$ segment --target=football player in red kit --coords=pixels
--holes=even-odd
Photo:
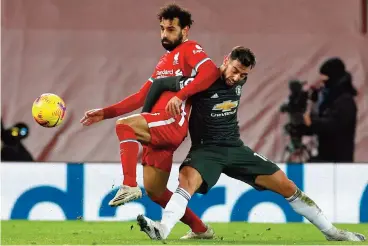
[[[151,199],[164,208],[173,193],[166,188],[171,169],[174,152],[187,136],[189,115],[191,106],[189,97],[208,88],[216,79],[219,75],[218,69],[197,42],[188,40],[188,32],[193,22],[190,12],[173,3],[161,8],[158,15],[161,31],[161,43],[167,51],[160,59],[152,75],[139,91],[120,102],[105,108],[89,110],[81,120],[82,125],[88,126],[104,119],[114,118],[133,111],[143,106],[147,94],[154,79],[171,76],[191,76],[196,75],[195,79],[187,86],[179,92],[165,92],[156,103],[150,113],[137,114],[118,119],[116,123],[116,133],[120,142],[120,152],[124,178],[123,184],[108,205],[117,206],[140,198],[142,193],[136,182],[136,166],[138,161],[139,141],[143,146],[143,154],[142,159],[145,190]],[[183,239],[198,238],[212,238],[214,234],[213,230],[204,224],[191,210],[187,209],[182,221],[190,226],[192,231],[183,237]]]

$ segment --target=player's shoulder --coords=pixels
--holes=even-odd
[[[187,40],[189,41],[185,41],[182,45],[182,48],[186,50],[191,50],[189,51],[196,50],[203,50],[202,46],[196,41],[192,40]]]
[[[165,52],[165,53],[161,55],[159,59],[160,61],[164,59],[168,54],[171,54],[169,52]]]
[[[169,53],[167,52],[162,55],[160,57],[157,64],[156,63],[156,68],[158,68],[164,65],[165,64],[165,60],[167,56]]]
[[[183,44],[187,46],[191,46],[200,45],[197,41],[193,40],[188,40],[183,43]]]

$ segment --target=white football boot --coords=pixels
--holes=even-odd
[[[132,187],[124,185],[122,185],[119,189],[114,197],[109,203],[110,206],[115,207],[119,206],[124,204],[141,198],[142,196],[142,192],[140,188],[141,187]]]
[[[362,242],[366,240],[365,236],[359,233],[347,231],[345,230],[337,229],[335,234],[333,235],[326,235],[326,239],[329,241],[358,241]]]
[[[164,236],[164,234],[162,226],[159,222],[155,222],[148,218],[142,215],[138,215],[137,218],[138,225],[140,226],[141,231],[145,232],[151,239],[156,240],[160,240],[165,239]]]
[[[214,230],[208,225],[206,225],[207,229],[205,232],[196,233],[191,230],[185,235],[179,239],[187,240],[190,239],[213,239],[215,235],[215,234]]]

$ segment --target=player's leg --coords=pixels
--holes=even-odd
[[[305,217],[319,229],[323,233],[326,235],[332,235],[336,233],[336,228],[332,224],[325,216],[320,208],[316,205],[314,201],[301,191],[298,188],[286,175],[282,170],[279,170],[273,174],[269,175],[260,175],[255,178],[255,183],[256,185],[265,189],[273,191],[283,196],[289,203],[295,212]]]
[[[163,208],[165,208],[171,197],[173,193],[166,188],[168,180],[170,174],[170,170],[165,169],[168,165],[164,164],[160,167],[156,167],[152,165],[145,164],[143,169],[144,185],[146,191],[151,200],[158,204]],[[187,208],[183,216],[180,220],[185,224],[189,226],[194,234],[198,236],[202,236],[201,239],[213,238],[213,235],[209,235],[205,234],[207,228],[205,224],[201,221],[199,217],[195,215],[193,211]],[[151,157],[162,160],[162,156],[167,156],[169,155],[168,151],[156,151],[155,154],[150,154]],[[170,163],[170,168],[172,163],[172,152],[170,157],[166,158]]]
[[[167,238],[175,224],[179,222],[180,218],[184,218],[185,215],[188,210],[187,206],[191,196],[184,188],[180,187],[180,183],[188,183],[194,186],[187,186],[187,190],[195,190],[195,184],[198,184],[197,188],[200,187],[201,180],[202,180],[198,172],[194,168],[190,167],[184,167],[181,171],[181,175],[179,179],[179,185],[175,192],[171,195],[170,199],[166,205],[161,222],[155,222],[148,218],[142,215],[138,215],[137,220],[142,232],[143,231],[152,239],[157,239],[159,240]],[[194,231],[190,232],[180,239],[210,239],[214,237],[214,232],[211,227],[207,226],[205,232],[194,233]],[[185,180],[187,179],[191,181]]]
[[[283,196],[289,203],[296,213],[300,214],[306,218],[320,230],[325,236],[327,240],[334,241],[365,241],[365,237],[361,234],[342,230],[338,229],[330,222],[316,203],[303,192],[289,179],[283,171],[280,170],[271,175],[259,175],[255,180],[255,184],[264,188],[275,192]]]
[[[253,152],[250,148],[244,146],[237,148],[232,148],[229,155],[232,159],[232,165],[224,170],[224,173],[231,177],[241,180],[248,183],[258,190],[263,190],[265,189],[273,191],[283,196],[289,203],[294,210],[296,212],[305,217],[330,239],[334,238],[340,240],[358,240],[360,236],[358,236],[352,233],[346,233],[336,229],[327,219],[319,207],[310,198],[297,188],[297,186],[289,179],[287,177],[284,172],[279,169],[276,164],[269,160],[265,157],[257,153]]]
[[[174,194],[173,194],[164,211],[161,223],[156,223],[141,215],[137,217],[138,222],[142,230],[146,232],[152,239],[166,239],[174,226],[184,214],[185,210],[190,199],[195,192],[206,193],[217,181],[221,174],[224,163],[226,163],[226,156],[220,154],[218,149],[208,148],[210,149],[200,149],[192,150],[183,164],[179,173],[179,185]],[[155,235],[151,235],[146,231],[156,231]],[[212,229],[208,227],[208,232],[212,232]]]
[[[136,182],[136,167],[138,159],[138,155],[139,147],[138,142],[163,147],[172,147],[171,144],[180,144],[184,139],[186,135],[187,129],[186,127],[176,128],[175,120],[165,113],[143,113],[119,119],[116,125],[116,130],[120,143],[120,148],[121,160],[123,168],[124,177],[123,186],[118,191],[113,199],[109,203],[110,206],[118,206],[130,201],[138,199],[142,196],[141,191]]]
[[[157,203],[163,207],[167,206],[166,205],[161,203],[160,199],[163,195],[165,192],[170,173],[159,169],[153,166],[148,165],[144,165],[143,168],[143,173],[144,187],[147,194],[151,199],[152,200]]]
[[[134,115],[123,118],[117,120],[116,125],[116,133],[119,139],[120,143],[120,150],[121,160],[123,167],[124,176],[124,180],[123,184],[133,187],[137,186],[136,179],[136,168],[137,160],[138,156],[139,146],[138,142],[145,143],[149,143],[151,138],[149,130],[148,125],[145,119],[142,115],[138,114],[139,115]]]
[[[195,192],[205,194],[216,184],[222,172],[222,169],[226,162],[226,156],[221,148],[201,147],[199,148],[192,148],[188,156],[181,167],[179,174],[179,185],[166,207],[164,211],[161,223],[163,230],[163,238],[167,238],[172,229],[182,214],[192,196]],[[210,227],[208,231],[212,231]]]
[[[147,121],[143,116],[138,114],[139,115],[134,115],[117,120],[116,125],[116,133],[120,142],[120,157],[123,170],[124,179],[123,184],[118,191],[113,199],[109,203],[110,206],[118,206],[133,200],[139,199],[142,195],[141,189],[137,186],[136,177],[136,168],[138,160],[139,142],[144,143],[148,143],[151,138],[149,130]]]

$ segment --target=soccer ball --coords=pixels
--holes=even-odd
[[[47,128],[55,127],[61,124],[65,116],[66,107],[64,101],[58,96],[54,94],[48,93],[43,94],[34,101],[32,108],[32,113],[33,117],[38,124],[44,127],[49,127]]]

